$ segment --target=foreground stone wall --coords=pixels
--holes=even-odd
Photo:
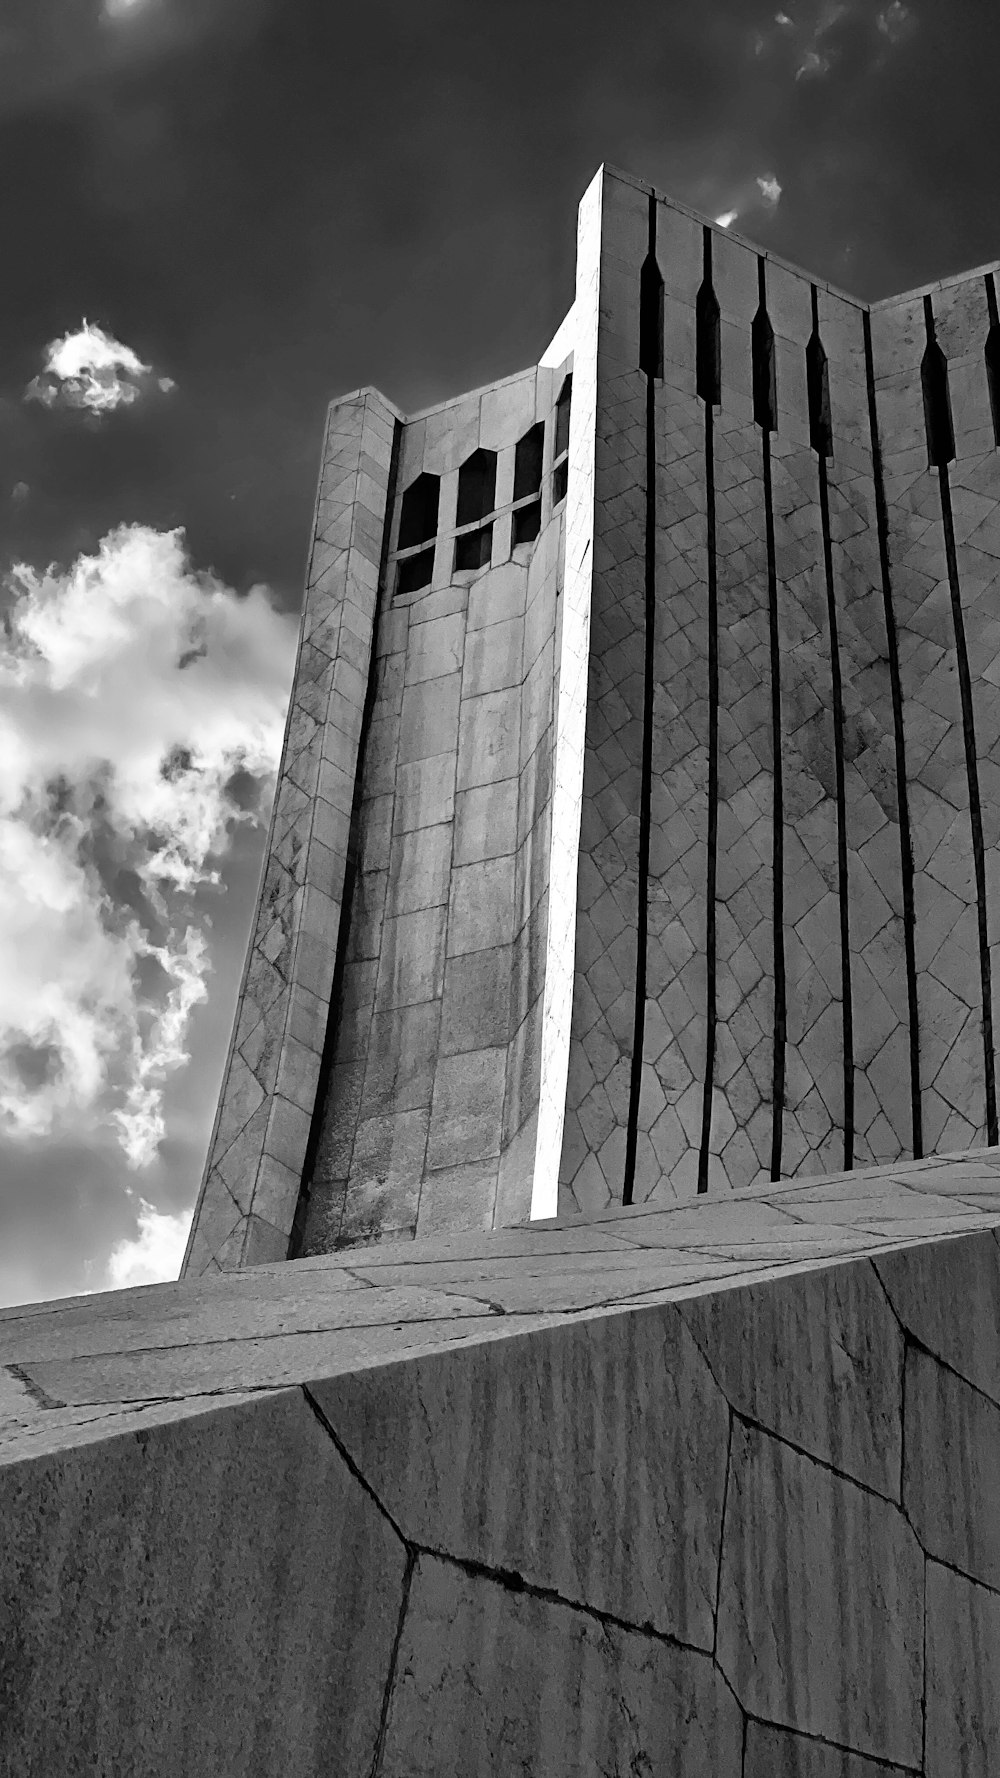
[[[988,1777],[1000,1738],[1000,1518],[994,1481],[1000,1445],[1000,1154],[777,1185],[667,1210],[647,1209],[502,1233],[383,1245],[342,1265],[331,1256],[2,1314],[0,1771],[23,1778],[87,1770],[310,1778],[335,1768],[339,1778],[601,1777],[624,1770],[662,1778]]]

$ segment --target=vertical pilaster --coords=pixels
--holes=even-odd
[[[184,1262],[184,1276],[286,1258],[316,1099],[338,943],[363,713],[367,694],[396,419],[395,412],[376,391],[365,389],[333,404],[328,417],[295,673],[256,913],[206,1170]]]

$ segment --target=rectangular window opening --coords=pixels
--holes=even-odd
[[[558,505],[566,496],[568,481],[568,459],[564,458],[561,462],[557,464],[553,472],[552,484],[553,488],[553,505]]]
[[[395,593],[396,597],[415,592],[430,585],[433,577],[435,548],[431,547],[398,562],[396,574]]]
[[[512,548],[534,541],[538,537],[541,527],[541,500],[539,499],[516,510],[512,516]]]
[[[491,559],[492,541],[492,522],[475,531],[468,532],[456,538],[454,566],[456,572],[472,570],[488,565]]]

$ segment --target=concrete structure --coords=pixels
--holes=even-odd
[[[406,420],[370,389],[333,403],[325,442],[298,667],[260,901],[187,1272],[225,1269],[409,1235],[508,1226],[534,1216],[648,1202],[997,1143],[993,958],[1000,931],[1000,624],[994,611],[1000,552],[1000,334],[993,269],[870,307],[809,278],[620,175],[601,171],[581,203],[576,303],[539,367]]]
[[[1000,333],[993,268],[871,309],[758,252],[624,176],[601,171],[582,202],[575,306],[538,368],[407,420],[371,389],[330,408],[296,675],[264,873],[208,1166],[181,1282],[0,1313],[0,1778],[91,1772],[151,1778],[619,1778],[994,1778],[1000,1758],[1000,1193],[993,1012],[1000,834]]]

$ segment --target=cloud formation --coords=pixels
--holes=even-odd
[[[173,1279],[179,1275],[191,1220],[188,1212],[176,1214],[158,1212],[144,1200],[140,1199],[137,1236],[116,1242],[110,1254],[107,1267],[108,1288],[121,1289]]]
[[[49,343],[45,349],[43,372],[31,380],[25,391],[25,399],[40,401],[44,406],[83,409],[99,416],[131,404],[154,385],[164,394],[176,387],[171,378],[162,376],[154,379],[152,366],[144,363],[132,349],[113,338],[100,327],[84,319],[80,327]]]
[[[160,532],[135,524],[105,536],[96,553],[42,573],[22,564],[10,572],[6,654],[0,654],[0,741],[6,768],[0,784],[0,1133],[25,1143],[102,1128],[113,1130],[131,1169],[151,1163],[164,1132],[162,1093],[167,1076],[185,1063],[189,1015],[206,994],[209,920],[195,893],[220,882],[218,866],[238,823],[264,819],[278,759],[295,647],[295,623],[275,610],[264,588],[240,597],[187,560],[182,531]]]

